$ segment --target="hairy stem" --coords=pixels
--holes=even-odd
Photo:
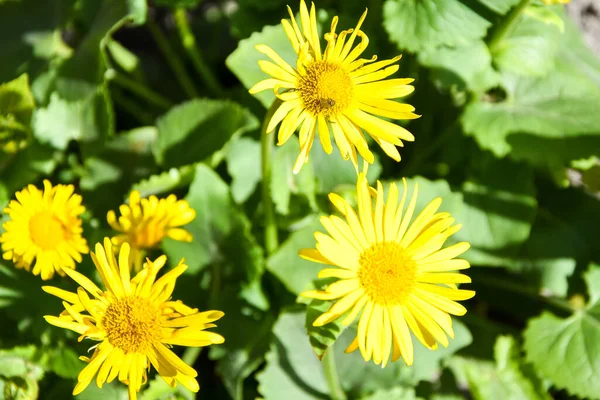
[[[505,16],[495,28],[492,33],[490,37],[488,42],[488,46],[491,52],[494,53],[498,45],[510,30],[521,14],[523,10],[527,7],[531,0],[521,0],[521,2],[515,7],[511,9],[509,13]]]
[[[325,376],[329,389],[330,398],[333,400],[346,400],[346,395],[341,386],[336,366],[335,359],[333,352],[333,347],[329,347],[324,356],[322,363],[323,369]]]

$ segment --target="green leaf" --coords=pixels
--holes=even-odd
[[[498,85],[500,81],[500,76],[492,67],[492,59],[488,48],[482,40],[477,40],[465,46],[455,47],[448,47],[444,46],[419,53],[419,62],[424,65],[433,69],[433,81],[445,88],[449,88],[455,86],[462,90],[467,89],[474,92],[483,92]],[[456,61],[461,59],[461,63]]]
[[[524,9],[523,13],[528,16],[533,18],[548,25],[554,25],[562,33],[564,33],[565,24],[563,20],[559,14],[551,7],[545,5],[537,4],[531,4]]]
[[[272,334],[271,333],[275,319],[272,313],[265,313],[250,307],[237,296],[238,286],[230,282],[224,289],[214,307],[225,312],[225,317],[218,321],[218,333],[224,336],[227,340],[222,345],[210,347],[210,358],[217,361],[217,369],[220,374],[229,393],[235,399],[243,398],[243,384],[245,379],[257,369],[264,360],[264,356],[268,349]],[[248,332],[253,332],[249,336]]]
[[[503,265],[518,253],[519,248],[515,246],[527,240],[535,213],[536,205],[532,170],[507,160],[497,161],[487,157],[476,166],[478,172],[471,177],[460,189],[452,190],[444,180],[430,181],[419,177],[407,180],[411,195],[416,182],[420,186],[415,213],[422,209],[437,196],[443,198],[440,210],[450,212],[458,224],[463,224],[461,230],[449,239],[449,243],[468,241],[472,248],[462,256],[474,264],[483,265]],[[398,187],[402,189],[402,182],[397,182]],[[494,254],[501,251],[500,255]]]
[[[530,77],[507,73],[502,73],[502,85],[506,93],[506,100],[496,93],[492,93],[468,104],[460,120],[467,134],[474,136],[480,147],[490,150],[498,157],[509,155],[516,159],[524,159],[539,165],[547,165],[554,169],[563,164],[574,159],[584,158],[594,154],[593,149],[600,146],[600,115],[593,110],[600,99],[600,62],[585,45],[577,28],[569,21],[565,20],[565,33],[560,38],[560,47],[555,56],[555,68],[543,77]]]
[[[165,172],[148,177],[133,185],[131,189],[139,191],[142,198],[152,195],[157,195],[172,192],[177,189],[188,185],[192,181],[195,170],[193,165],[188,165],[178,168],[172,168]]]
[[[62,346],[51,350],[49,357],[49,366],[54,373],[63,378],[72,379],[76,378],[86,364],[79,360],[79,354],[69,347]]]
[[[478,1],[491,10],[499,14],[505,14],[514,6],[518,4],[521,0],[480,0]]]
[[[33,122],[34,135],[43,143],[47,143],[58,149],[65,150],[71,140],[92,142],[100,140],[107,136],[110,119],[105,103],[102,89],[93,84],[82,81],[69,79],[59,81],[59,90],[51,94],[49,104],[45,107],[40,108],[35,112]]]
[[[174,107],[157,120],[158,138],[154,148],[154,152],[157,162],[162,165],[170,167],[175,167],[199,161],[203,161],[219,150],[235,135],[239,135],[258,126],[258,122],[254,116],[237,104],[229,101],[204,99],[194,99]]]
[[[377,391],[371,395],[366,397],[361,398],[364,400],[414,400],[421,399],[416,397],[415,390],[414,388],[400,387],[395,387],[390,389],[382,389]]]
[[[11,194],[20,189],[27,184],[34,181],[41,176],[49,176],[57,165],[57,155],[52,148],[42,145],[33,140],[26,148],[19,152],[0,161],[0,170],[2,174],[2,179],[7,191]],[[5,161],[6,165],[2,165]]]
[[[259,391],[266,400],[280,398],[280,393],[286,393],[286,399],[322,399],[328,397],[328,389],[320,362],[311,348],[304,324],[305,320],[304,309],[289,310],[281,314],[273,330],[275,337],[266,358],[267,364],[264,370],[256,376],[259,383]],[[351,326],[340,336],[333,349],[340,381],[345,391],[358,396],[363,396],[381,390],[400,385],[414,386],[421,380],[434,381],[440,375],[441,369],[440,362],[471,342],[472,338],[467,328],[459,322],[455,321],[455,339],[451,341],[449,347],[431,351],[415,342],[415,364],[409,368],[401,360],[390,364],[383,369],[371,362],[365,362],[358,351],[345,355],[344,350],[356,336],[356,328]]]
[[[117,380],[110,383],[105,383],[101,389],[93,382],[80,394],[77,397],[78,400],[105,400],[109,399],[114,400],[125,400],[129,399],[128,390],[126,385]]]
[[[264,44],[269,46],[287,62],[291,65],[295,65],[297,57],[281,25],[274,26],[265,26],[261,32],[255,32],[248,38],[240,41],[236,50],[230,54],[226,61],[228,67],[242,83],[247,90],[260,81],[270,77],[259,68],[258,61],[265,59],[265,56],[254,48],[258,44]],[[275,98],[273,91],[267,90],[254,95],[266,109],[272,104]]]
[[[42,378],[44,374],[43,368],[35,362],[36,347],[32,345],[16,347],[10,349],[0,350],[0,390],[4,385],[3,392],[5,398],[24,399],[37,399],[39,395],[39,388],[38,383]]]
[[[184,257],[189,268],[188,273],[196,273],[212,262],[223,260],[226,256],[220,252],[220,245],[231,231],[233,222],[231,218],[232,206],[228,187],[216,173],[203,164],[197,164],[195,172],[195,176],[185,199],[189,202],[190,206],[196,210],[196,218],[185,227],[193,235],[193,241],[189,243],[181,242],[166,238],[163,244],[163,248],[171,261],[176,263]]]
[[[30,135],[30,123],[32,114],[35,104],[29,85],[29,79],[27,74],[22,74],[21,76],[9,82],[0,85],[0,151],[4,148],[12,147],[16,150],[24,145]]]
[[[392,42],[396,43],[400,49],[405,49],[411,52],[419,52],[443,45],[450,46],[464,46],[471,42],[484,37],[491,24],[461,1],[457,0],[386,0],[383,9],[383,24]]]
[[[227,171],[232,178],[231,191],[233,198],[237,203],[242,203],[246,201],[250,195],[254,192],[257,185],[261,180],[261,156],[260,143],[250,138],[242,137],[233,141],[229,147],[226,155],[227,165]],[[274,186],[274,190],[278,189]]]
[[[308,225],[292,233],[281,245],[274,254],[269,257],[267,261],[266,268],[281,281],[290,292],[297,294],[305,290],[314,289],[313,281],[317,279],[317,274],[324,267],[320,264],[303,259],[298,255],[298,251],[304,248],[314,248],[315,244],[314,234],[317,230],[322,231],[323,229],[316,216]]]
[[[501,70],[523,75],[544,76],[554,68],[554,57],[559,47],[561,32],[554,27],[549,27],[546,23],[526,14],[519,19],[509,33],[491,49],[495,64]]]
[[[315,300],[317,299],[311,301],[306,312],[306,328],[309,336],[309,340],[312,347],[319,360],[322,360],[328,348],[333,345],[338,338],[342,334],[346,327],[341,324],[340,320],[334,321],[323,326],[317,327],[313,326],[313,322],[322,314],[330,309],[333,303],[329,301]]]
[[[338,148],[334,145],[332,154],[325,153],[319,141],[315,141],[309,157],[309,164],[302,169],[312,165],[313,173],[316,179],[316,192],[326,194],[338,191],[345,186],[356,186],[356,172],[350,161],[342,158]],[[375,153],[375,160],[373,164],[369,166],[367,176],[369,183],[373,184],[381,174],[382,168],[379,158]]]
[[[589,302],[585,308],[577,310],[569,317],[565,319],[557,317],[549,312],[544,312],[541,316],[530,320],[524,334],[525,341],[524,346],[528,360],[533,363],[537,371],[559,389],[565,389],[570,393],[577,396],[598,399],[600,391],[600,266],[592,264],[584,277],[588,286]]]
[[[31,45],[31,33],[51,32],[66,22],[75,0],[67,0],[48,1],[42,0],[22,0],[20,1],[6,1],[0,2],[0,36],[3,40],[3,44],[0,50],[0,58],[2,62],[0,66],[0,82],[5,82],[13,79],[27,71],[33,80],[36,74],[40,72],[40,67],[44,62],[35,57],[35,48]]]

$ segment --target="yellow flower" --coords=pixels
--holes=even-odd
[[[81,254],[89,251],[86,240],[82,236],[82,222],[79,217],[86,209],[81,203],[82,199],[80,195],[74,193],[74,185],[57,185],[53,187],[49,180],[44,180],[44,191],[40,190],[32,184],[15,194],[17,200],[11,200],[9,204],[3,211],[11,218],[3,224],[4,232],[0,237],[4,259],[13,261],[17,267],[30,271],[33,264],[33,275],[41,275],[42,280],[50,280],[56,271],[62,276],[66,268],[75,269],[75,261],[82,262]]]
[[[122,233],[111,238],[113,243],[118,246],[125,242],[130,243],[135,268],[138,272],[141,268],[145,250],[156,247],[166,236],[175,240],[189,242],[193,240],[190,233],[180,227],[192,221],[196,215],[195,210],[191,208],[186,200],[177,200],[176,196],[172,194],[165,199],[159,199],[153,195],[148,198],[140,199],[140,193],[135,190],[130,193],[129,200],[129,205],[125,204],[120,206],[121,216],[117,219],[115,212],[111,210],[107,214],[107,221],[113,229]]]
[[[314,141],[317,128],[322,146],[329,155],[332,151],[330,129],[344,159],[350,158],[356,169],[358,164],[356,151],[371,164],[375,160],[363,133],[368,133],[393,160],[400,161],[400,155],[395,146],[402,146],[401,140],[414,141],[413,135],[404,128],[380,118],[401,119],[412,119],[420,117],[413,113],[415,107],[391,100],[409,95],[414,89],[410,84],[413,80],[408,78],[384,80],[400,68],[395,64],[401,57],[375,62],[376,56],[369,59],[359,58],[368,45],[368,36],[360,30],[367,12],[363,14],[355,28],[336,34],[337,16],[333,18],[330,32],[324,35],[327,45],[322,54],[314,4],[309,13],[304,0],[300,4],[300,26],[298,25],[290,8],[288,8],[291,20],[281,20],[285,31],[298,56],[295,68],[289,65],[273,50],[265,45],[257,45],[256,49],[269,57],[273,62],[263,60],[259,61],[260,68],[272,77],[258,83],[250,89],[250,93],[256,93],[271,88],[282,102],[274,113],[267,127],[268,134],[281,122],[278,134],[278,145],[285,143],[300,125],[299,138],[301,151],[294,166],[296,174],[308,160],[308,154]],[[356,37],[360,38],[360,43],[353,48]]]
[[[223,343],[225,338],[217,334],[203,329],[215,327],[213,323],[224,315],[221,311],[198,312],[179,301],[170,300],[177,278],[188,268],[183,262],[157,279],[157,275],[166,262],[164,254],[153,262],[148,260],[142,271],[130,280],[130,247],[126,242],[121,246],[117,262],[109,239],[105,238],[103,247],[100,243],[96,244],[96,253],[90,253],[106,290],[99,289],[90,279],[73,270],[66,270],[67,275],[80,285],[76,293],[45,285],[43,290],[62,299],[65,310],[58,316],[45,316],[46,321],[53,325],[80,333],[79,341],[85,338],[97,341],[92,357],[79,357],[89,364],[80,372],[73,396],[81,393],[95,376],[98,387],[117,378],[129,386],[129,398],[135,399],[141,387],[147,380],[147,371],[151,364],[170,387],[175,387],[178,382],[194,392],[200,390],[196,380],[197,372],[170,350],[171,345],[192,346],[204,346]]]
[[[321,218],[321,222],[330,235],[316,232],[316,249],[304,249],[299,253],[303,258],[337,267],[322,269],[318,278],[340,278],[322,291],[306,291],[302,296],[324,300],[337,300],[330,309],[315,320],[313,326],[323,326],[349,312],[341,324],[350,325],[360,313],[357,336],[346,351],[350,352],[359,349],[364,359],[385,366],[390,358],[395,361],[402,356],[407,365],[412,365],[414,356],[410,330],[426,348],[437,349],[437,341],[444,346],[449,345],[447,336],[454,337],[450,315],[465,315],[466,309],[455,300],[465,300],[474,296],[474,291],[457,289],[456,283],[470,283],[470,277],[456,272],[470,267],[466,260],[454,258],[467,250],[470,244],[463,242],[441,249],[447,239],[461,228],[447,212],[436,212],[442,203],[440,198],[431,201],[411,223],[416,204],[418,189],[416,185],[408,207],[404,213],[407,191],[406,180],[402,198],[398,206],[398,187],[391,183],[386,203],[382,185],[378,181],[376,189],[369,187],[364,173],[360,173],[357,181],[358,215],[348,203],[336,194],[329,194],[330,201],[345,216],[345,220],[335,216]],[[372,206],[373,196],[375,204],[374,212]]]

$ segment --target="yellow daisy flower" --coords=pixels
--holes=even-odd
[[[322,146],[329,155],[332,151],[330,129],[344,159],[350,158],[358,169],[357,151],[370,164],[375,160],[363,133],[369,134],[391,158],[400,162],[400,155],[395,146],[402,146],[402,140],[414,141],[413,135],[404,128],[380,118],[401,119],[412,119],[420,117],[413,113],[413,106],[391,100],[409,95],[415,89],[409,84],[414,80],[408,78],[384,80],[400,68],[396,64],[402,56],[376,62],[376,55],[369,59],[359,58],[369,43],[367,35],[360,29],[368,11],[362,15],[355,29],[346,30],[336,35],[337,16],[333,18],[330,32],[324,35],[327,45],[322,54],[316,19],[314,2],[309,12],[303,0],[300,4],[300,26],[289,7],[290,20],[281,20],[284,30],[298,56],[295,69],[283,60],[276,52],[266,45],[257,45],[256,49],[269,57],[273,62],[263,60],[259,61],[260,68],[272,77],[258,83],[249,90],[252,94],[271,88],[282,102],[274,113],[267,127],[268,134],[281,122],[278,134],[278,145],[285,143],[300,125],[299,138],[301,151],[294,166],[294,172],[298,173],[303,165],[308,161],[308,154],[314,141],[317,128]],[[360,38],[360,43],[353,48],[356,37]]]
[[[122,233],[111,238],[113,243],[118,246],[125,242],[130,244],[136,272],[140,270],[144,256],[146,250],[156,247],[166,237],[181,241],[192,242],[192,234],[180,227],[191,222],[196,216],[195,210],[191,208],[186,200],[177,200],[176,196],[172,194],[165,199],[159,199],[153,195],[148,198],[140,199],[140,192],[135,190],[130,193],[129,204],[120,205],[121,216],[117,219],[115,212],[111,210],[107,214],[107,221],[113,229]]]
[[[103,247],[100,243],[96,244],[96,253],[90,253],[106,290],[99,289],[90,279],[73,270],[66,270],[67,275],[80,285],[76,293],[45,285],[43,290],[62,299],[65,310],[58,317],[45,315],[46,322],[56,326],[80,333],[79,341],[87,338],[100,342],[93,347],[94,352],[91,358],[79,357],[89,364],[80,372],[73,396],[81,393],[90,383],[95,376],[98,387],[117,378],[129,386],[129,399],[136,399],[141,386],[147,381],[147,371],[151,364],[170,387],[175,387],[178,382],[194,392],[198,392],[197,372],[170,350],[171,345],[192,346],[197,347],[223,343],[225,338],[217,334],[203,330],[217,326],[212,323],[225,315],[220,311],[199,312],[178,301],[170,300],[177,279],[188,267],[182,262],[157,280],[157,275],[166,262],[164,255],[153,261],[147,260],[143,269],[134,278],[130,279],[130,247],[126,242],[121,246],[117,262],[109,239],[105,238]]]
[[[80,195],[74,193],[74,185],[60,185],[52,186],[49,180],[44,180],[44,190],[40,190],[33,185],[29,185],[15,194],[17,200],[11,200],[3,212],[11,218],[3,224],[4,232],[0,237],[4,259],[13,261],[17,267],[30,271],[33,264],[33,275],[41,275],[42,280],[50,280],[56,271],[62,276],[66,268],[75,269],[75,261],[82,262],[81,254],[89,251],[86,240],[82,236],[82,220],[78,217],[85,211],[85,207],[81,204],[82,199]]]
[[[471,247],[465,241],[442,249],[446,239],[459,230],[461,225],[453,225],[454,219],[446,212],[436,212],[442,203],[440,198],[431,201],[411,223],[419,190],[416,184],[407,209],[404,213],[408,185],[404,179],[404,193],[398,206],[398,187],[391,183],[386,203],[382,184],[378,181],[376,189],[369,187],[365,174],[360,173],[357,181],[358,215],[350,205],[338,195],[331,193],[329,197],[334,206],[344,215],[345,221],[337,216],[323,217],[321,222],[330,235],[316,232],[316,249],[304,249],[299,253],[303,258],[337,267],[322,269],[318,278],[340,278],[322,291],[306,291],[301,296],[324,300],[336,300],[330,309],[315,320],[313,326],[323,326],[349,312],[341,324],[350,325],[360,313],[357,336],[346,351],[350,352],[359,349],[365,361],[373,360],[376,364],[386,365],[390,356],[393,362],[402,356],[407,365],[413,364],[413,347],[410,330],[426,348],[437,349],[437,341],[444,346],[449,345],[447,336],[454,337],[450,315],[465,315],[466,309],[455,301],[468,299],[474,296],[474,291],[457,289],[456,283],[470,283],[470,277],[454,271],[470,268],[467,260],[453,259]],[[375,204],[374,212],[372,205],[373,196]]]

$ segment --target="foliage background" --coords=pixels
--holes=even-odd
[[[368,177],[388,182],[407,177],[411,184],[419,181],[421,203],[442,195],[444,207],[464,226],[455,240],[469,240],[473,246],[466,255],[477,296],[466,304],[469,313],[455,322],[456,337],[447,349],[429,352],[417,344],[414,367],[397,362],[383,370],[343,351],[353,333],[334,325],[307,333],[305,326],[320,305],[297,304],[297,293],[314,285],[318,266],[297,257],[299,248],[312,247],[319,214],[332,212],[325,195],[333,190],[352,200],[355,171],[337,155],[327,157],[316,142],[308,164],[297,177],[290,172],[299,147],[294,140],[274,152],[272,185],[281,245],[274,254],[266,255],[263,246],[264,221],[260,195],[260,122],[274,96],[265,92],[253,98],[246,89],[265,76],[258,68],[254,44],[267,43],[291,62],[294,56],[278,21],[286,15],[285,0],[156,0],[149,5],[143,0],[4,0],[0,2],[0,142],[0,207],[28,182],[40,185],[42,179],[75,184],[86,205],[84,232],[90,245],[111,234],[104,215],[122,203],[131,189],[162,196],[172,192],[188,200],[198,216],[188,227],[194,236],[192,244],[165,241],[162,249],[175,264],[184,256],[190,266],[174,294],[191,306],[226,311],[216,330],[226,338],[225,344],[201,351],[187,350],[182,356],[198,370],[203,398],[326,399],[330,393],[317,356],[339,336],[334,352],[342,385],[349,399],[538,399],[583,397],[600,398],[600,277],[598,231],[600,224],[600,167],[600,61],[585,45],[578,30],[561,7],[516,0],[372,0],[368,2],[318,1],[319,20],[326,25],[337,14],[342,28],[353,27],[366,5],[370,10],[363,28],[371,40],[366,56],[376,53],[381,60],[403,52],[399,76],[415,78],[416,91],[409,100],[423,116],[408,126],[418,139],[403,148],[401,164],[379,155]],[[0,387],[7,398],[68,399],[90,342],[77,343],[76,335],[48,326],[41,316],[59,313],[61,303],[40,291],[41,280],[0,261]],[[194,396],[183,388],[171,389],[152,375],[141,399],[190,399]],[[78,399],[126,399],[125,386],[118,383],[99,389],[92,384]],[[503,37],[498,34],[506,20],[523,3],[529,3]],[[78,268],[88,274],[94,274],[89,257]],[[51,284],[73,289],[74,284],[58,277]]]

